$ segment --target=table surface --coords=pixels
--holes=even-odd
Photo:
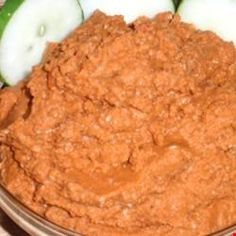
[[[4,212],[0,209],[0,236],[28,236],[28,234],[27,234],[22,230],[10,219],[6,216]]]

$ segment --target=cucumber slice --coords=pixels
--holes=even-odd
[[[161,12],[169,11],[174,13],[175,9],[175,8],[174,4],[172,0],[116,0],[80,0],[85,16],[85,20],[87,18],[97,9],[109,15],[123,15],[127,23],[131,22],[140,16],[145,16],[152,17]]]
[[[82,22],[83,18],[83,13],[78,0],[7,0],[0,12],[0,35],[1,39],[0,44],[0,70],[1,76],[7,84],[14,85],[27,76],[30,72],[33,66],[40,63],[44,51],[48,42],[59,42]]]
[[[184,22],[190,23],[194,25],[198,28],[202,30],[208,30],[212,31],[217,34],[225,40],[228,41],[233,41],[236,46],[236,32],[235,28],[236,16],[236,0],[182,0],[178,9],[177,12],[181,17]]]

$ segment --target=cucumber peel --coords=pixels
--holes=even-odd
[[[23,2],[25,0],[16,0],[14,1],[10,0],[6,0],[4,4],[0,9],[0,38],[1,38],[3,33],[6,26],[10,20],[12,15],[19,7]]]
[[[49,41],[50,42],[59,42],[79,25],[83,20],[83,13],[78,0],[11,0],[7,0],[0,11],[0,75],[0,80],[9,85],[14,85],[27,76],[31,72],[32,67],[40,63],[44,51]]]
[[[4,4],[0,9],[0,40],[1,38],[3,33],[6,26],[10,20],[12,15],[18,8],[21,5],[24,0],[16,0],[15,2],[10,0],[6,0]],[[5,84],[9,85],[5,79],[3,77],[0,71],[0,89],[4,83]]]

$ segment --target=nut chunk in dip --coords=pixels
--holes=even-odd
[[[28,79],[15,87],[4,89],[0,94],[0,122],[1,184],[21,202],[45,218],[57,224],[85,235],[133,235],[138,236],[157,235],[206,235],[236,224],[236,50],[232,44],[223,41],[211,32],[196,31],[192,26],[182,23],[178,17],[167,13],[159,15],[154,19],[141,18],[130,25],[126,25],[121,16],[109,17],[97,11],[91,18],[62,43],[50,45],[42,64],[34,68]]]

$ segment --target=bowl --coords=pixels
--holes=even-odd
[[[62,228],[50,222],[39,216],[27,208],[11,195],[4,187],[0,185],[0,207],[17,225],[30,235],[37,236],[83,236],[79,234]],[[234,226],[219,232],[207,236],[236,236],[236,224]]]
[[[0,185],[0,208],[21,228],[30,235],[37,236],[83,236],[79,234],[68,230],[67,230],[48,221],[35,213],[26,207],[7,191],[4,187]],[[236,224],[234,226],[216,233],[207,236],[236,236]],[[0,0],[0,8],[4,4],[5,0]],[[0,81],[0,90],[3,85]]]
[[[3,188],[5,187],[0,186],[0,208],[21,228],[30,235],[37,236],[82,236],[74,232],[64,229],[46,220],[34,213],[30,210],[27,208],[11,195],[8,191]]]

